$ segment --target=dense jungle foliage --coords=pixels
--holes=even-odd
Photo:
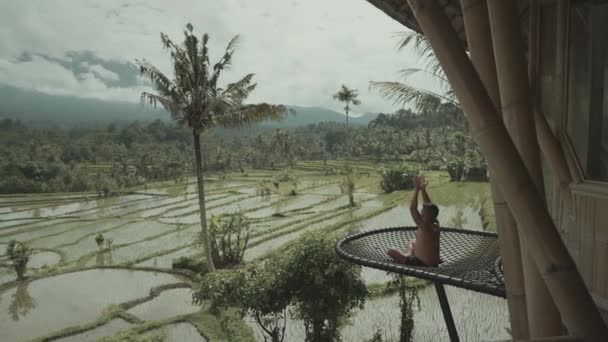
[[[433,170],[443,169],[449,172],[452,180],[486,180],[486,166],[482,154],[467,132],[461,112],[451,104],[445,104],[433,115],[419,115],[409,110],[400,110],[392,114],[380,114],[367,126],[352,126],[347,128],[344,123],[326,122],[290,129],[273,129],[256,126],[245,129],[215,129],[201,135],[205,171],[217,172],[250,168],[283,168],[303,160],[320,160],[340,158],[369,159],[379,162],[411,162]],[[18,120],[4,119],[0,123],[0,193],[70,192],[77,191],[95,191],[104,196],[151,181],[180,180],[194,171],[189,157],[192,147],[191,132],[172,123],[158,120],[148,123],[136,122],[122,126],[112,125],[94,128],[77,127],[67,130],[53,128],[41,129],[28,127]]]

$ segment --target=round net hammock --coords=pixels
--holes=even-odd
[[[441,264],[437,267],[426,267],[398,264],[393,262],[386,254],[389,248],[404,250],[415,237],[417,227],[391,227],[351,235],[337,242],[336,249],[338,255],[357,264],[386,271],[429,280],[434,282],[462,288],[505,298],[504,281],[498,243],[497,235],[493,233],[452,228],[441,228],[440,248]]]

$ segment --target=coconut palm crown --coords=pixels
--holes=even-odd
[[[200,134],[213,126],[228,127],[237,127],[272,119],[280,119],[286,111],[285,106],[266,104],[247,104],[244,102],[257,85],[252,82],[254,75],[249,73],[236,82],[221,86],[219,82],[222,73],[230,67],[238,39],[237,35],[229,42],[222,57],[214,64],[210,63],[208,43],[210,35],[204,34],[200,40],[195,36],[193,26],[187,23],[184,33],[184,40],[182,44],[176,44],[166,34],[161,33],[162,46],[169,51],[173,69],[173,77],[168,76],[146,60],[135,60],[141,74],[150,80],[156,91],[155,93],[145,92],[141,94],[142,103],[154,106],[160,105],[171,113],[171,118],[191,129],[193,134],[196,169],[202,230],[201,234],[209,272],[214,270],[207,229],[204,194],[202,159],[200,143]]]
[[[354,89],[350,89],[343,84],[340,89],[337,93],[333,95],[333,98],[341,102],[345,103],[346,120],[346,124],[348,127],[348,120],[350,108],[351,104],[356,106],[362,103],[358,98],[358,90]]]

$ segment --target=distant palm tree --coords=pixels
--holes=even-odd
[[[415,32],[404,32],[399,34],[402,38],[398,45],[398,49],[400,50],[413,45],[414,49],[420,58],[427,63],[421,68],[407,68],[400,70],[401,76],[405,79],[406,83],[390,81],[377,82],[373,81],[370,82],[370,88],[378,90],[383,97],[397,104],[406,105],[406,104],[413,105],[417,112],[428,114],[435,114],[443,103],[450,103],[456,106],[460,109],[461,107],[444,73],[442,68],[425,36]],[[411,76],[423,73],[435,80],[439,87],[440,91],[436,92],[429,90],[421,89],[415,85],[406,82]]]
[[[232,127],[242,126],[270,119],[281,119],[287,109],[283,106],[266,104],[246,105],[244,103],[249,94],[255,89],[256,85],[252,81],[254,74],[248,74],[237,82],[228,84],[224,87],[219,86],[218,81],[221,75],[231,64],[238,36],[234,37],[227,46],[223,56],[214,64],[210,64],[208,47],[209,35],[205,33],[200,41],[193,33],[193,25],[187,24],[184,32],[185,38],[181,45],[176,44],[165,34],[161,33],[162,46],[169,50],[174,74],[172,80],[156,67],[145,60],[136,60],[140,73],[150,79],[156,90],[155,94],[145,92],[141,94],[142,103],[148,103],[154,106],[160,103],[178,123],[188,126],[192,131],[194,145],[195,169],[197,178],[200,215],[202,232],[201,236],[205,251],[207,265],[210,272],[215,270],[210,247],[207,225],[204,194],[203,171],[200,138],[201,133],[213,126]]]
[[[348,120],[350,108],[351,104],[355,106],[361,104],[361,102],[358,98],[358,90],[354,89],[350,89],[344,85],[342,85],[340,90],[332,97],[340,102],[345,103],[346,120],[346,124],[348,127]]]

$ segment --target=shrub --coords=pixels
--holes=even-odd
[[[306,234],[296,242],[285,256],[283,270],[287,278],[286,285],[292,297],[291,304],[295,318],[304,320],[306,335],[306,341],[323,342],[336,341],[340,339],[340,326],[350,315],[353,308],[362,308],[368,292],[362,279],[360,267],[341,258],[335,252],[334,247],[335,241],[327,235],[316,232]]]
[[[405,190],[412,189],[414,186],[413,177],[419,174],[417,169],[406,164],[403,163],[396,166],[386,169],[387,168],[382,169],[380,173],[382,178],[380,185],[381,189],[386,193],[390,193],[397,190]]]
[[[98,247],[98,248],[102,248],[105,240],[104,236],[100,233],[95,237],[95,241]]]
[[[19,280],[24,279],[28,262],[32,253],[32,249],[30,247],[27,243],[14,240],[11,240],[8,245],[7,252],[8,257],[13,262],[14,268]]]
[[[291,298],[289,290],[285,284],[286,276],[280,263],[275,260],[269,260],[263,264],[253,264],[243,268],[228,270],[221,270],[205,275],[193,295],[193,302],[200,304],[206,301],[212,310],[219,314],[219,309],[237,308],[242,316],[248,314],[253,317],[263,333],[273,342],[283,341],[284,334],[286,309]]]
[[[257,196],[269,196],[272,192],[271,185],[270,187],[271,182],[268,180],[263,180],[262,182],[258,184],[256,188],[256,192]]]
[[[205,274],[208,272],[206,264],[203,260],[197,260],[191,257],[180,257],[172,261],[172,269],[181,269],[188,270],[194,272],[198,274]]]
[[[242,262],[244,254],[248,246],[250,234],[250,224],[247,217],[239,213],[225,215],[212,215],[209,221],[209,231],[211,250],[214,263],[217,268],[225,268],[240,264]]]

